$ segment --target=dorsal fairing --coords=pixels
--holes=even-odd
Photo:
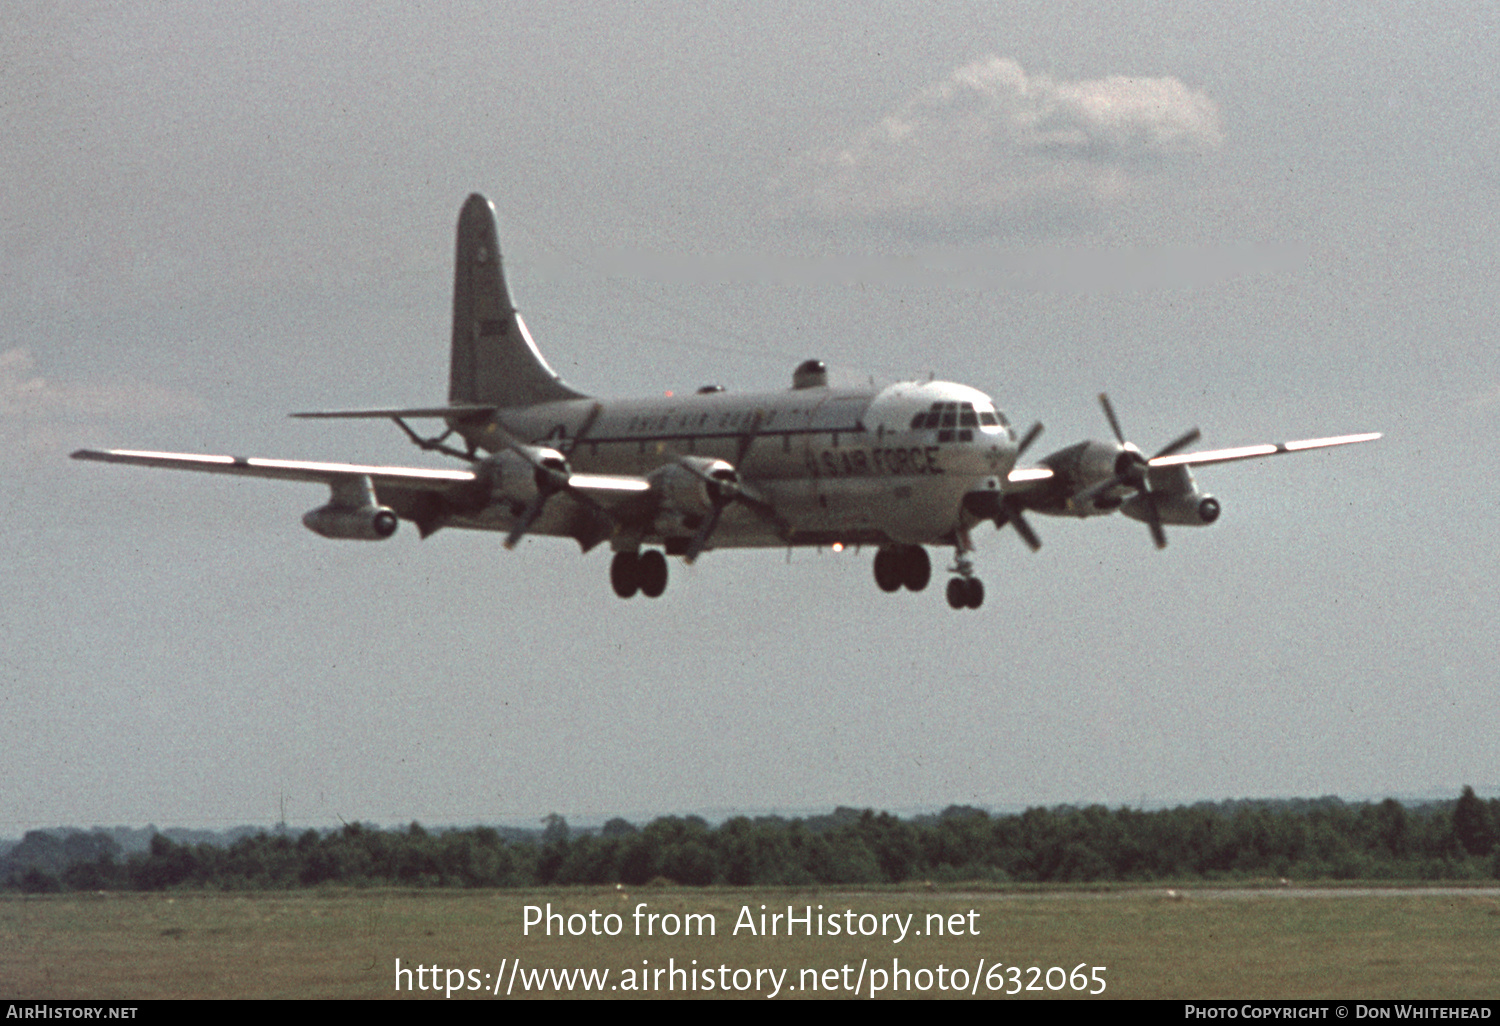
[[[472,193],[462,208],[457,226],[449,402],[517,406],[586,397],[567,385],[543,359],[511,300],[503,273],[494,208],[485,197]]]

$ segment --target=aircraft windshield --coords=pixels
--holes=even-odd
[[[934,402],[926,411],[918,412],[911,421],[911,430],[923,430],[938,429],[938,442],[958,441],[963,442],[972,441],[975,427],[985,434],[1001,433],[1004,424],[995,410],[989,403],[953,402]]]

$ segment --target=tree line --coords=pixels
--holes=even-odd
[[[900,884],[918,882],[1064,883],[1251,880],[1500,879],[1500,800],[1481,800],[1467,786],[1458,800],[1406,807],[1391,798],[1379,803],[1346,803],[1336,799],[1204,803],[1159,811],[1063,806],[1001,816],[963,805],[908,820],[870,810],[838,809],[832,815],[802,819],[734,817],[715,827],[698,817],[660,817],[641,828],[616,818],[597,831],[574,832],[555,814],[540,832],[520,837],[488,827],[428,831],[418,824],[389,831],[354,823],[332,831],[262,832],[226,844],[180,843],[154,835],[147,851],[124,855],[108,833],[76,831],[65,836],[34,830],[0,859],[0,888],[26,892],[199,889],[280,890],[324,885],[488,888],[661,883],[700,886]]]

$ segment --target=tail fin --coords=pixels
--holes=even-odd
[[[486,198],[476,193],[469,196],[460,213],[457,235],[449,402],[517,406],[586,397],[563,383],[541,355],[510,299],[502,271],[494,208]]]

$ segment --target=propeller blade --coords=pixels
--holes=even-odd
[[[691,541],[684,555],[684,562],[691,566],[704,550],[720,519],[725,504],[716,504],[713,509]]]
[[[1122,446],[1127,444],[1125,437],[1107,394],[1101,392],[1098,397],[1103,408],[1104,412],[1117,440]]]
[[[1151,459],[1155,459],[1174,454],[1199,439],[1202,435],[1198,429],[1194,428],[1175,440],[1155,454]]]
[[[1001,530],[1008,524],[1013,525],[1022,539],[1032,551],[1037,551],[1041,546],[1040,540],[1024,517],[1021,504],[1015,499],[999,499],[998,510],[988,502],[972,502],[966,497],[965,506],[968,511],[978,516],[992,516],[996,529]],[[982,496],[987,499],[996,493],[969,493],[975,496]]]
[[[548,497],[547,492],[537,495],[527,506],[521,516],[504,541],[504,547],[508,550],[513,550],[539,515]]]
[[[1016,509],[1009,512],[1009,520],[1028,547],[1034,552],[1039,550],[1041,546],[1041,541],[1025,519],[1020,510]]]
[[[1154,544],[1159,550],[1165,548],[1167,544],[1165,532],[1160,520],[1160,516],[1154,494],[1148,488],[1142,490],[1147,514],[1147,522]]]
[[[1017,453],[1017,460],[1022,455],[1043,431],[1043,424],[1039,421],[1035,422],[1018,444]]]
[[[1074,495],[1071,501],[1075,504],[1091,503],[1101,495],[1116,487],[1129,482],[1129,478],[1124,475],[1117,474]]]
[[[737,446],[735,457],[732,464],[737,468],[742,466],[750,447],[753,443],[765,418],[765,410],[757,409],[746,431],[741,437]]]

